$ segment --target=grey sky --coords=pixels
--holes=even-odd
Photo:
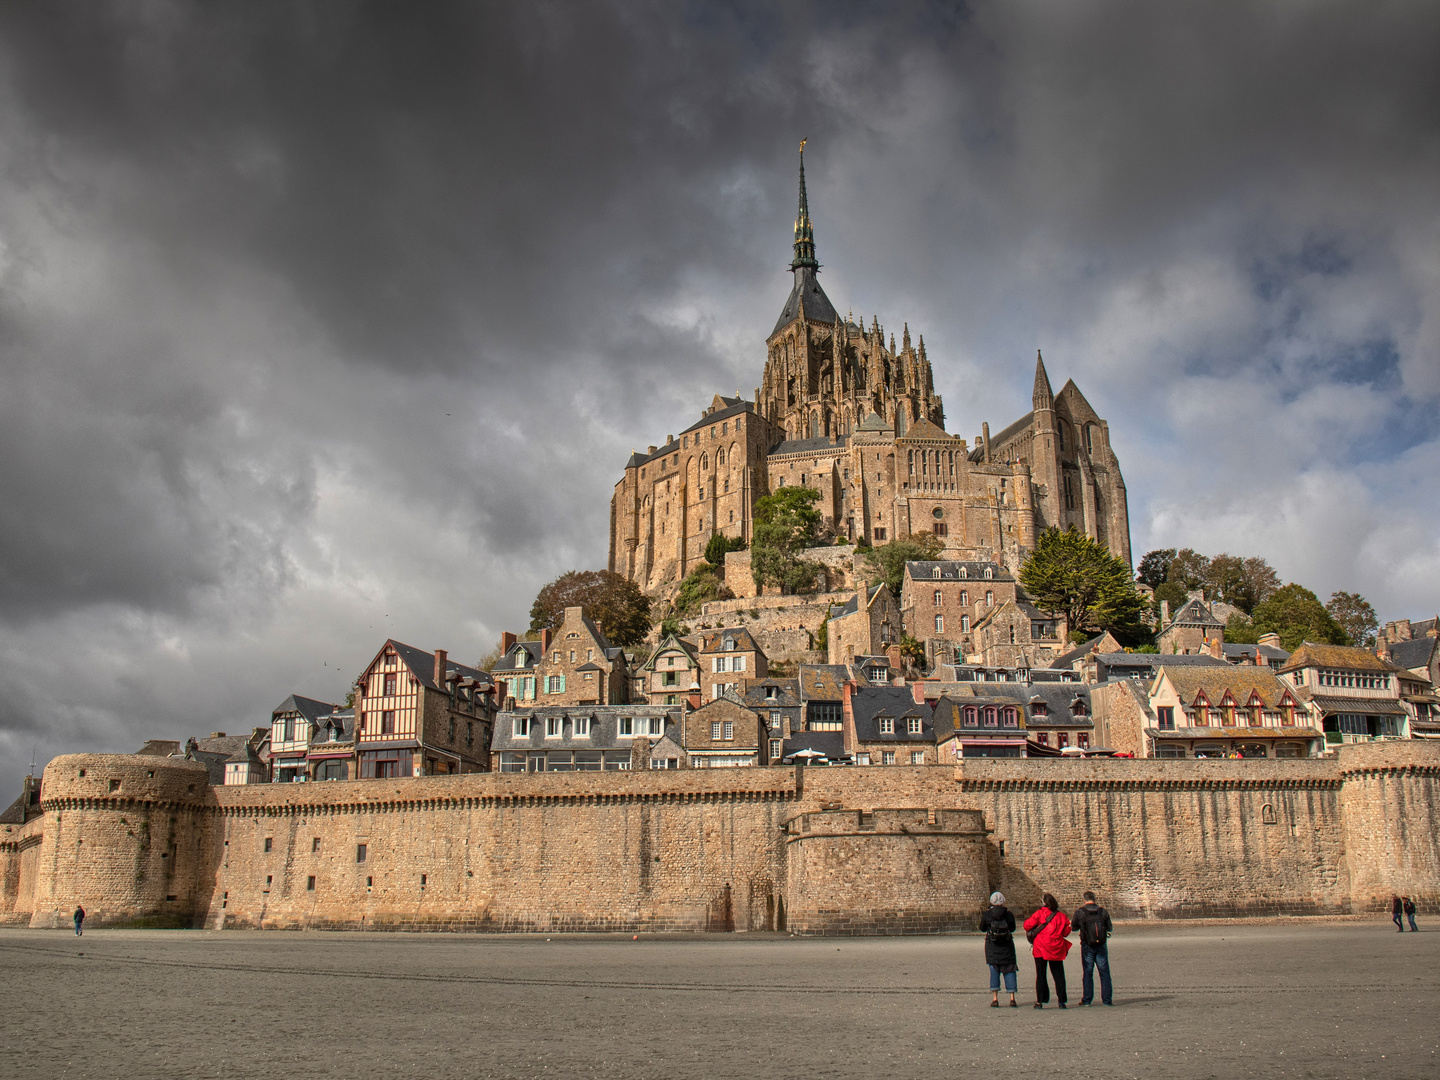
[[[1430,4],[899,3],[894,6],[613,4],[29,4],[0,8],[0,746],[0,801],[7,801],[32,753],[134,749],[145,738],[251,728],[291,691],[336,700],[387,635],[474,659],[506,628],[523,629],[536,587],[564,569],[604,564],[609,492],[629,451],[683,428],[715,392],[752,394],[763,367],[763,340],[787,294],[797,141],[804,135],[822,281],[837,307],[924,335],[952,430],[967,437],[1026,412],[1035,348],[1043,348],[1055,386],[1072,377],[1110,423],[1131,493],[1133,544],[1258,554],[1315,591],[1360,590],[1390,619],[1440,610],[1440,436],[1440,8]]]

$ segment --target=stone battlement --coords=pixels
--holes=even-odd
[[[1440,840],[1428,826],[1440,805],[1440,745],[1397,742],[1346,747],[1335,757],[1297,761],[971,759],[953,766],[734,769],[591,773],[505,774],[210,788],[199,764],[122,755],[73,755],[55,759],[45,771],[43,816],[0,835],[0,922],[61,926],[79,902],[97,925],[145,925],[512,930],[660,930],[788,929],[805,934],[909,933],[968,927],[996,887],[1021,908],[1049,890],[1068,903],[1093,887],[1117,916],[1159,918],[1378,911],[1396,891],[1440,907]]]

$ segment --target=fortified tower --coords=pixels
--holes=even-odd
[[[86,925],[111,926],[190,927],[205,916],[216,869],[212,840],[211,792],[206,768],[202,763],[136,755],[93,754],[58,756],[44,770],[41,805],[47,817],[38,862],[31,927],[50,928],[68,925],[77,904],[86,910]]]

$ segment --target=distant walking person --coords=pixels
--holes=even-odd
[[[1043,905],[1023,923],[1031,944],[1036,970],[1036,1001],[1033,1008],[1040,1009],[1050,1000],[1050,990],[1047,978],[1047,967],[1055,985],[1055,994],[1059,1008],[1066,1009],[1068,1000],[1063,962],[1072,945],[1068,938],[1072,928],[1069,918],[1059,910],[1058,903],[1050,893],[1043,895]]]
[[[990,907],[981,917],[980,926],[986,935],[985,946],[985,955],[990,974],[990,988],[992,992],[991,1007],[999,1007],[999,993],[1003,974],[1005,988],[1009,993],[1009,1007],[1017,1007],[1016,996],[1018,967],[1013,935],[1016,925],[1015,916],[1005,906],[1005,897],[998,891],[991,894]]]
[[[1404,932],[1402,917],[1403,906],[1401,898],[1395,895],[1392,899],[1392,920],[1397,928],[1397,932]]]
[[[1082,1006],[1091,1006],[1094,995],[1094,969],[1099,969],[1102,1004],[1112,1005],[1112,985],[1108,955],[1108,937],[1112,930],[1112,921],[1106,909],[1098,905],[1095,894],[1087,890],[1083,895],[1086,903],[1076,911],[1072,921],[1080,940],[1082,964]]]
[[[83,931],[83,923],[85,916],[85,912],[82,906],[77,906],[73,914],[73,919],[76,936],[81,936]]]
[[[1409,923],[1412,932],[1418,932],[1415,918],[1416,906],[1413,900],[1407,896],[1403,898],[1403,911]]]

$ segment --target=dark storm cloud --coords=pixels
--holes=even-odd
[[[561,570],[604,562],[610,488],[628,451],[686,427],[714,392],[750,394],[785,291],[797,140],[805,135],[823,281],[837,306],[925,334],[954,432],[1006,424],[1025,409],[1035,346],[1044,346],[1057,384],[1072,375],[1111,423],[1130,484],[1136,550],[1161,541],[1258,552],[1317,589],[1360,588],[1384,604],[1436,603],[1440,526],[1411,483],[1440,459],[1428,416],[1440,391],[1437,8],[1423,5],[912,4],[869,5],[465,4],[8,5],[0,17],[0,697],[0,785],[10,786],[30,751],[136,746],[143,737],[251,727],[291,690],[336,699],[385,634],[478,656],[503,628],[522,628],[535,587]]]

